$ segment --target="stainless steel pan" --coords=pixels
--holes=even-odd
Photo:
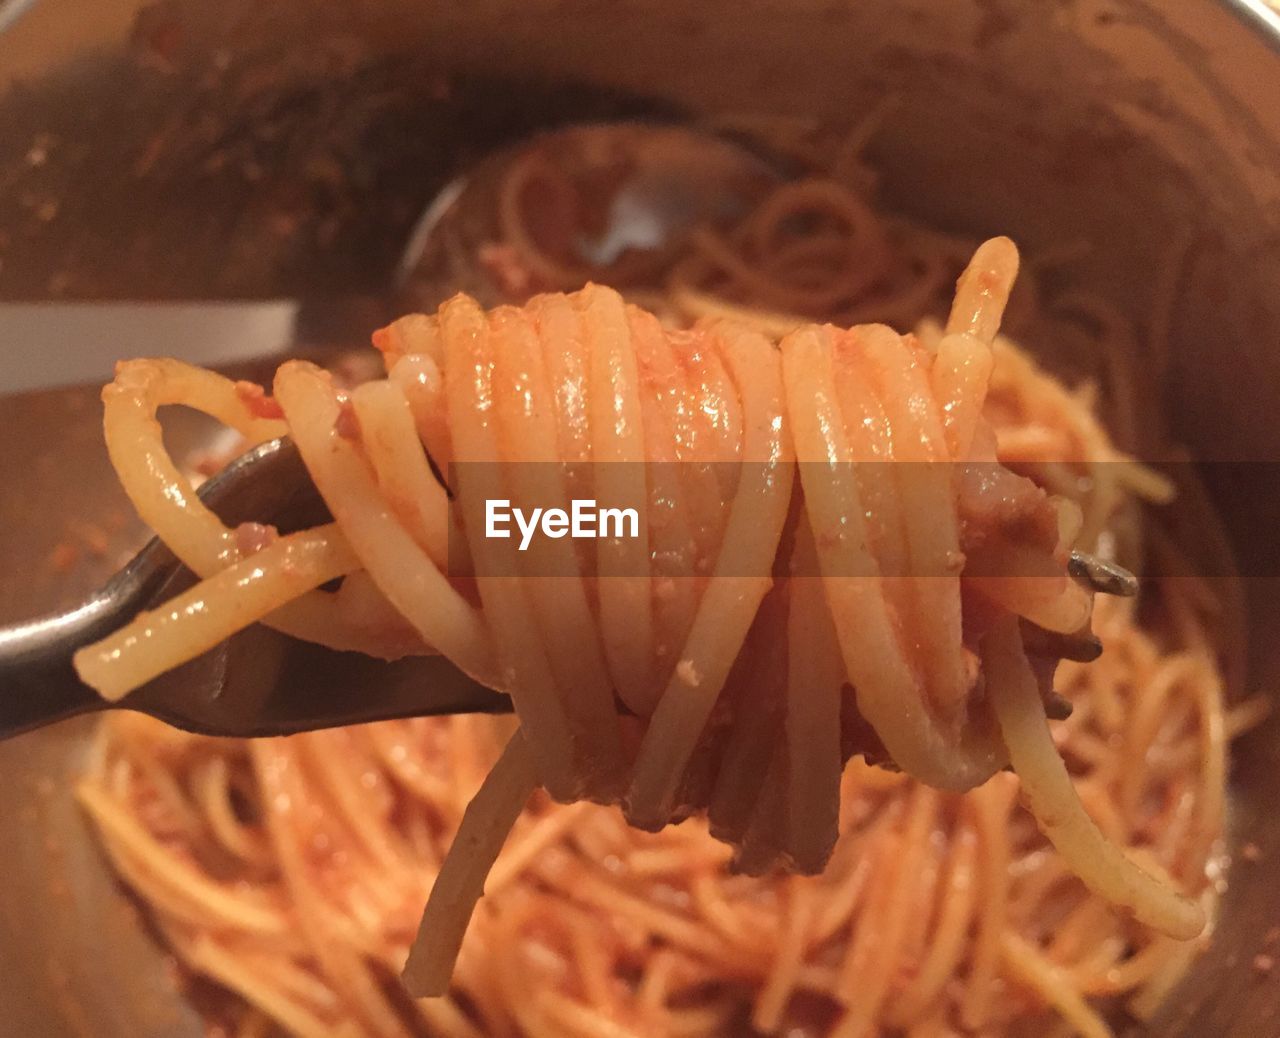
[[[897,105],[873,144],[887,203],[955,231],[1012,234],[1029,251],[1083,239],[1091,245],[1068,274],[1145,323],[1153,311],[1153,274],[1175,240],[1189,245],[1174,308],[1169,378],[1142,391],[1164,398],[1175,432],[1204,458],[1248,462],[1208,472],[1250,581],[1250,689],[1274,690],[1280,680],[1280,629],[1269,524],[1280,505],[1273,469],[1280,450],[1280,26],[1260,0],[830,0],[472,0],[468,3],[166,2],[134,18],[135,1],[41,0],[0,35],[0,83],[21,82],[0,101],[0,299],[290,298],[381,289],[415,213],[453,168],[490,145],[544,122],[656,108],[704,113],[767,112],[853,119],[892,96]],[[73,724],[0,747],[0,1037],[200,1034],[132,907],[109,878],[67,794],[85,746],[83,726]],[[1271,784],[1280,764],[1280,728],[1268,724],[1238,745],[1232,839],[1256,843],[1262,860],[1235,864],[1218,937],[1151,1030],[1158,1035],[1280,1034],[1280,970],[1264,976],[1251,967],[1267,930],[1280,921],[1280,821]],[[57,422],[51,397],[0,401],[0,621],[54,607],[97,577],[87,569],[60,578],[45,567],[63,516],[75,516],[81,489],[110,479],[90,423]],[[113,534],[103,568],[141,533],[129,522]]]

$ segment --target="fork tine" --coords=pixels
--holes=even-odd
[[[1138,578],[1128,570],[1114,563],[1088,553],[1073,551],[1070,556],[1068,568],[1070,575],[1096,592],[1123,597],[1134,597],[1138,590]]]
[[[1069,699],[1055,691],[1050,691],[1045,698],[1045,709],[1048,719],[1056,721],[1066,721],[1073,712],[1073,705]]]
[[[1065,659],[1084,663],[1094,662],[1102,653],[1103,647],[1097,636],[1087,629],[1073,634],[1064,634],[1047,630],[1024,620],[1021,625],[1024,646],[1031,655]]]

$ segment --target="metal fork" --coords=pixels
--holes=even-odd
[[[193,732],[242,737],[280,735],[306,730],[415,715],[510,711],[510,698],[478,685],[440,657],[411,658],[389,663],[300,642],[256,624],[211,651],[139,688],[118,704],[107,704],[78,680],[71,663],[74,651],[116,630],[139,613],[189,586],[193,576],[155,539],[99,592],[73,610],[0,629],[0,739],[71,716],[115,706],[141,711]],[[626,188],[629,204],[614,211],[647,214],[644,220],[621,218],[608,237],[616,248],[635,243],[636,234],[674,236],[718,213],[744,211],[755,190],[779,179],[776,163],[734,143],[684,128],[639,124],[599,124],[566,128],[541,138],[543,148],[561,147],[568,138],[597,137],[595,152],[612,155],[624,143],[643,160]],[[490,182],[511,154],[502,152],[444,191],[424,215],[403,255],[401,294],[428,308],[441,297],[442,284],[483,294],[487,281],[475,267],[476,247],[465,238],[479,214],[491,213]],[[261,445],[202,486],[199,496],[228,524],[259,520],[290,530],[328,518],[292,443],[284,439]],[[1073,555],[1071,573],[1103,594],[1133,594],[1137,586],[1132,575],[1091,556]],[[1102,648],[1087,632],[1068,637],[1031,631],[1038,652],[1075,659],[1092,659]]]
[[[74,715],[116,707],[140,711],[187,730],[203,734],[245,737],[268,736],[409,716],[510,712],[510,699],[473,681],[442,657],[410,657],[392,663],[299,641],[259,625],[251,626],[209,652],[153,680],[116,703],[107,703],[78,680],[71,663],[74,651],[114,631],[136,615],[188,587],[194,578],[159,540],[153,539],[100,591],[77,608],[0,630],[0,739]],[[329,518],[291,440],[268,441],[236,460],[200,488],[199,497],[228,524],[266,520],[285,531],[325,521]],[[1124,569],[1083,553],[1072,553],[1070,572],[1100,593],[1132,595],[1137,580]],[[1042,631],[1038,649],[1071,659],[1093,659],[1102,648],[1091,635],[1061,636]]]

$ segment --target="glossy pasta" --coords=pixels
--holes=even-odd
[[[487,312],[462,296],[378,333],[388,378],[347,391],[310,364],[283,365],[270,398],[175,362],[127,362],[105,395],[111,457],[141,515],[205,581],[79,657],[82,677],[112,699],[256,620],[330,645],[387,656],[434,651],[511,697],[519,723],[499,750],[487,719],[418,720],[232,747],[126,720],[113,724],[83,795],[123,876],[151,902],[182,961],[245,999],[236,1026],[313,1034],[721,1034],[804,1026],[842,1037],[902,1029],[916,1035],[997,1031],[1046,1005],[1082,1034],[1106,1033],[1088,997],[1132,991],[1147,1011],[1184,965],[1211,904],[1205,877],[1222,824],[1226,728],[1215,657],[1193,606],[1174,595],[1178,640],[1168,649],[1135,627],[1126,603],[1097,602],[1066,574],[1066,551],[1085,528],[1103,529],[1134,490],[1158,500],[1168,488],[1115,451],[1085,405],[996,335],[1019,262],[1007,239],[982,244],[961,278],[948,321],[904,336],[881,324],[820,325],[781,312],[880,306],[917,314],[934,293],[904,277],[850,285],[838,248],[878,270],[894,252],[881,222],[848,190],[804,184],[780,192],[759,222],[775,227],[795,205],[828,206],[848,236],[808,247],[844,292],[776,288],[729,243],[704,235],[668,287],[672,304],[702,319],[679,332],[597,285]],[[206,512],[160,444],[155,409],[176,402],[207,409],[253,442],[291,434],[335,522],[285,536],[247,537]],[[638,508],[641,537],[540,548],[570,579],[529,577],[513,545],[481,535],[485,499],[567,493],[556,481],[586,464],[600,496]],[[1055,734],[1045,719],[1055,635],[1072,636],[1091,622],[1107,650],[1096,664],[1062,663],[1054,688],[1076,708]],[[1089,495],[1055,498],[999,463],[1012,458],[1026,471],[1068,462],[1099,467]],[[771,317],[694,286],[714,264]],[[404,973],[414,1004],[389,993],[428,886],[431,900]],[[1018,785],[1050,849],[1012,799]],[[1118,742],[1149,763],[1126,769]],[[888,773],[849,756],[894,762]]]

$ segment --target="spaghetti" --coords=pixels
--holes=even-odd
[[[205,582],[79,657],[82,676],[112,699],[257,619],[328,644],[386,655],[436,651],[512,698],[520,722],[499,753],[488,719],[422,719],[250,744],[217,743],[128,718],[112,721],[83,795],[124,878],[145,895],[182,962],[242,997],[233,1025],[244,1034],[718,1034],[806,1027],[828,1034],[997,1032],[1047,1006],[1081,1034],[1106,1033],[1088,996],[1166,991],[1213,904],[1206,876],[1222,826],[1226,731],[1215,658],[1195,605],[1173,593],[1174,635],[1165,645],[1136,627],[1126,603],[1092,601],[1065,573],[1065,548],[1083,532],[1102,530],[1134,492],[1158,499],[1169,489],[1150,471],[1125,464],[1084,405],[996,335],[1018,262],[1007,239],[983,244],[962,276],[948,323],[905,336],[866,323],[844,330],[742,309],[734,291],[770,308],[866,315],[926,310],[941,282],[847,186],[806,181],[781,190],[729,238],[705,232],[671,274],[672,305],[708,317],[681,333],[598,286],[486,313],[464,297],[378,333],[389,377],[344,395],[321,370],[295,362],[281,368],[271,400],[173,362],[126,363],[105,396],[111,456],[141,514]],[[290,432],[334,517],[333,526],[249,542],[202,509],[159,444],[154,409],[178,401],[210,411],[254,441]],[[571,581],[528,578],[513,550],[479,535],[484,499],[543,493],[555,467],[474,465],[494,461],[595,463],[602,496],[635,504],[643,518],[640,545],[603,541],[589,556],[560,541]],[[1075,709],[1051,735],[1043,705],[1055,658],[1026,653],[1025,630],[1072,635],[1091,617],[1107,651],[1097,664],[1061,663],[1055,688]],[[1099,476],[1076,502],[1054,500],[996,458],[1039,476],[1085,467]],[[392,988],[428,887],[428,911],[404,973],[411,992],[441,997],[408,1002]],[[449,579],[450,533],[464,537],[474,576]],[[676,485],[646,486],[643,461],[680,461]],[[843,761],[850,752],[888,752],[901,774]],[[729,494],[704,481],[715,462],[740,467]],[[797,207],[821,210],[822,220],[791,242]],[[1020,781],[1031,815],[1012,805]],[[447,493],[434,472],[460,473]]]

